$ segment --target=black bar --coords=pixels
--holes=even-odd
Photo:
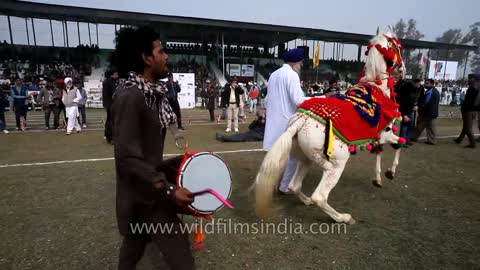
[[[97,45],[99,48],[99,41],[98,28],[98,24],[96,24],[96,33]]]
[[[69,49],[69,42],[68,29],[68,25],[66,20],[65,22],[65,30],[66,34],[65,37],[66,35],[66,40],[67,44],[66,44]]]
[[[50,24],[51,36],[52,44],[53,48],[55,46],[54,39],[53,30],[52,23],[51,19],[49,20]]]
[[[36,40],[36,36],[34,22],[34,18],[31,18],[32,29],[33,33],[34,43],[35,47],[37,45]]]
[[[79,45],[81,45],[81,41],[80,32],[79,23],[77,20],[77,27],[78,35]]]
[[[30,45],[29,33],[28,26],[27,18],[25,18],[25,24],[26,28],[27,40],[28,45]]]
[[[64,47],[67,47],[66,40],[65,26],[65,22],[62,21],[62,27],[63,35],[64,43]],[[53,36],[52,37],[53,39]]]
[[[14,44],[13,41],[13,36],[11,27],[11,23],[10,16],[7,16],[9,29],[10,41],[12,46]]]
[[[87,23],[88,29],[89,40],[90,46],[92,45],[91,40],[91,34],[90,27],[90,23]]]

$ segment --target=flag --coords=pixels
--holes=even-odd
[[[317,40],[317,45],[314,53],[313,64],[313,68],[315,68],[319,66],[320,49],[320,46],[318,41]]]

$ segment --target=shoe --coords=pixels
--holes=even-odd
[[[71,132],[66,132],[66,135],[71,135]]]
[[[17,127],[16,129],[15,127],[15,131],[19,131],[21,129]]]
[[[230,130],[232,129],[228,128],[224,131],[228,133],[232,131]]]
[[[49,127],[45,127],[45,130],[49,130],[50,128]]]
[[[406,145],[411,146],[413,146],[413,142],[412,144],[410,141],[406,143]]]
[[[239,129],[235,129],[235,133],[239,133]]]
[[[409,140],[412,142],[417,143],[419,141],[417,139],[413,139],[413,138]]]
[[[179,127],[178,130],[184,131],[187,130],[183,127]]]
[[[435,145],[435,143],[430,142],[426,141],[428,142],[425,142],[425,144],[430,145]]]
[[[3,130],[4,135],[5,134],[9,134],[9,131],[5,129],[6,130]]]
[[[471,149],[476,148],[476,145],[473,145],[471,144],[463,147],[468,148],[473,148]]]
[[[87,128],[87,126],[88,125],[84,124],[83,123],[82,128]]]
[[[290,191],[284,192],[280,190],[279,189],[277,193],[280,195],[290,195],[293,193]]]
[[[458,138],[457,138],[453,140],[456,144],[460,144],[461,142],[462,141]]]

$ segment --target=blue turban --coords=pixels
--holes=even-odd
[[[287,62],[299,62],[303,60],[304,60],[304,49],[300,48],[295,48],[297,49],[288,50],[290,51],[285,52],[283,57],[286,63]]]

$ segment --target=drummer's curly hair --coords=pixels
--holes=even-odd
[[[133,71],[140,74],[144,72],[144,63],[142,54],[148,55],[152,55],[153,47],[153,42],[160,39],[159,34],[150,27],[144,26],[139,28],[129,27],[122,28],[116,32],[115,44],[115,51],[111,58],[111,66],[117,67],[120,78],[127,78],[128,72]]]

